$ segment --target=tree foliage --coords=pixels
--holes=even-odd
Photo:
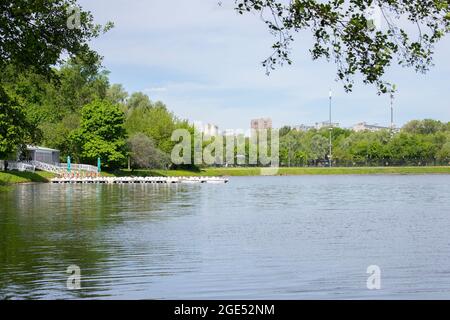
[[[450,31],[450,8],[448,0],[404,0],[400,1],[386,0],[328,0],[324,1],[308,0],[279,1],[274,0],[235,0],[237,11],[241,14],[248,12],[258,13],[265,22],[269,30],[276,37],[272,54],[263,63],[269,73],[278,64],[291,63],[291,45],[294,40],[294,33],[303,30],[309,30],[315,40],[310,52],[313,59],[324,58],[328,60],[334,60],[337,65],[337,78],[343,81],[346,90],[351,92],[355,74],[361,73],[364,83],[375,84],[381,94],[394,89],[384,78],[387,68],[395,62],[402,66],[414,68],[417,72],[426,72],[432,64],[435,44]]]
[[[170,163],[170,157],[166,154],[159,150],[155,145],[154,140],[143,133],[138,133],[128,138],[128,145],[131,163],[132,168],[149,168],[153,169],[166,168]]]
[[[105,28],[99,25],[94,24],[91,13],[84,11],[77,5],[76,0],[54,0],[50,1],[30,0],[0,1],[0,87],[2,107],[0,111],[2,122],[0,141],[3,149],[2,153],[10,152],[13,145],[17,148],[21,144],[42,140],[42,132],[38,126],[45,121],[58,121],[65,117],[64,107],[69,105],[72,111],[86,103],[81,92],[80,87],[86,88],[78,79],[58,87],[52,82],[57,82],[54,66],[63,63],[63,57],[69,58],[73,61],[81,59],[87,63],[83,65],[94,69],[98,67],[93,61],[100,61],[100,56],[89,48],[88,42],[92,39],[113,26],[109,22]],[[90,69],[75,73],[82,77],[86,71],[97,75],[97,70]],[[70,18],[74,18],[78,21],[76,25],[69,25]],[[81,93],[79,97],[69,96],[70,93]],[[62,104],[57,97],[63,97],[67,98]],[[63,67],[59,73],[67,71]],[[75,65],[82,66],[81,62]]]
[[[50,1],[32,0],[17,0],[13,1],[1,1],[0,6],[0,29],[1,33],[0,44],[0,69],[11,64],[22,70],[32,69],[36,72],[42,74],[49,74],[52,66],[61,61],[61,57],[63,53],[73,57],[80,54],[91,55],[97,55],[88,47],[88,41],[111,27],[110,23],[104,29],[99,25],[94,24],[92,13],[82,10],[75,0],[54,0]],[[73,14],[79,14],[79,24],[72,27],[67,23]]]
[[[125,105],[126,101],[128,97],[128,94],[122,85],[123,84],[112,84],[108,89],[106,93],[106,97],[111,103],[116,104]]]
[[[152,102],[148,96],[140,92],[134,93],[129,97],[123,86],[119,84],[110,85],[107,72],[102,68],[99,60],[79,56],[70,60],[59,67],[52,69],[54,76],[49,78],[31,71],[20,72],[10,64],[1,77],[3,86],[11,98],[16,100],[17,109],[27,123],[10,129],[27,128],[23,131],[26,136],[19,139],[21,143],[25,142],[42,145],[60,150],[62,161],[69,155],[77,163],[85,162],[95,164],[97,157],[101,157],[104,164],[111,168],[126,164],[127,155],[136,151],[135,145],[125,138],[138,135],[143,141],[142,134],[147,137],[146,143],[140,144],[144,149],[151,146],[152,157],[145,161],[152,167],[163,167],[167,165],[167,156],[175,143],[170,140],[173,129],[183,127],[189,129],[189,124],[176,118],[162,102]],[[114,126],[126,128],[127,134],[118,133],[113,130]],[[142,167],[145,162],[136,162],[134,167]],[[17,141],[11,141],[11,145],[16,145]],[[111,127],[112,120],[118,121]],[[101,131],[99,127],[104,127],[105,131]],[[110,140],[113,135],[118,138]]]
[[[189,126],[187,122],[179,120],[174,114],[169,111],[165,105],[161,102],[152,103],[148,97],[141,93],[134,93],[128,102],[129,109],[126,124],[127,131],[131,135],[141,132],[144,133],[155,141],[156,147],[165,153],[170,154],[174,143],[171,139],[172,132],[178,128],[188,128]]]
[[[351,166],[421,165],[434,165],[439,164],[448,165],[450,161],[450,130],[448,130],[448,123],[427,119],[425,120],[414,120],[406,124],[399,133],[394,133],[388,129],[375,132],[368,131],[356,132],[349,130],[336,128],[332,130],[332,157],[334,165]],[[283,166],[328,165],[329,142],[327,138],[329,133],[328,129],[318,130],[314,129],[305,132],[293,130],[280,138],[280,161]]]
[[[126,156],[126,133],[124,125],[125,116],[118,106],[111,103],[105,100],[97,100],[84,106],[81,111],[81,120],[79,129],[73,133],[71,138],[79,144],[81,162],[86,163],[95,164],[99,156],[108,166],[112,168],[118,167],[125,164]]]
[[[17,102],[9,98],[6,92],[0,87],[0,159],[9,157],[24,141],[27,134],[27,129],[29,125],[23,112]]]

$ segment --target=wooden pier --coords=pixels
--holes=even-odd
[[[229,179],[221,177],[58,177],[51,180],[52,183],[86,184],[160,184],[189,183],[189,184],[196,183],[227,183]]]

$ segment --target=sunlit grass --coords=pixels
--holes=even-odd
[[[368,174],[450,174],[450,166],[441,167],[352,167],[316,168],[297,167],[287,168],[279,168],[277,175],[285,176],[292,175],[327,175]],[[254,167],[246,167],[242,168],[205,168],[197,171],[181,170],[123,170],[113,173],[102,173],[106,176],[257,176],[261,175],[261,169]]]
[[[18,183],[37,182],[49,182],[50,179],[54,177],[54,174],[46,172],[41,171],[37,171],[33,173],[31,172],[8,171],[6,172],[0,172],[0,185],[4,186]]]

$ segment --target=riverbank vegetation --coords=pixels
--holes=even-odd
[[[52,69],[53,75],[57,80],[49,80],[30,72],[19,74],[13,67],[8,68],[8,73],[3,75],[3,85],[7,94],[21,103],[16,106],[26,123],[27,132],[20,140],[20,144],[36,144],[60,150],[62,162],[69,154],[75,163],[95,164],[99,156],[105,168],[114,169],[129,165],[136,167],[163,167],[168,165],[168,154],[175,143],[170,140],[172,131],[178,128],[192,129],[188,123],[179,119],[161,102],[152,102],[147,95],[139,92],[128,95],[121,85],[111,85],[106,72],[100,65],[100,60],[88,61],[76,58],[64,64],[58,69]],[[16,150],[11,147],[9,154],[14,157]]]
[[[182,127],[191,130],[189,123],[179,119],[161,102],[153,102],[144,94],[138,92],[130,95],[118,84],[110,84],[107,71],[102,67],[102,58],[88,46],[89,41],[108,31],[114,25],[109,22],[102,26],[95,24],[92,14],[81,9],[75,0],[58,0],[51,3],[33,0],[33,5],[18,0],[12,5],[1,5],[0,26],[3,35],[0,42],[0,159],[15,159],[19,150],[27,144],[41,145],[61,150],[61,161],[70,155],[75,163],[94,164],[100,156],[107,169],[117,168],[128,165],[150,167],[154,166],[163,167],[167,164],[167,157],[161,157],[160,152],[167,153],[175,143],[169,140],[173,129]],[[135,135],[145,135],[146,139],[134,139]],[[141,159],[143,154],[152,161]]]
[[[450,122],[446,123],[428,119],[423,121],[413,120],[406,124],[399,132],[395,133],[388,129],[375,132],[367,131],[355,132],[348,129],[334,128],[331,133],[332,139],[332,158],[334,166],[405,166],[450,165]],[[280,161],[282,166],[322,166],[328,164],[329,144],[329,129],[302,131],[293,130],[289,127],[285,127],[280,130]]]
[[[347,175],[400,174],[406,175],[423,174],[450,174],[450,166],[431,166],[429,167],[346,167],[326,168],[304,167],[288,167],[279,168],[275,175],[283,176],[298,175]],[[131,171],[127,170],[120,170],[113,173],[103,173],[109,176],[261,176],[261,168],[253,167],[239,167],[237,168],[207,168],[196,170],[135,170]]]

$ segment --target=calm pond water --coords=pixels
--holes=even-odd
[[[272,299],[445,298],[450,298],[450,175],[423,176],[311,176],[289,177],[232,177],[227,185],[65,185],[37,184],[21,185],[0,194],[0,299],[57,298],[194,299],[198,298],[227,299]],[[66,288],[68,265],[78,265],[81,269],[81,290],[73,291]],[[381,268],[381,290],[367,290],[367,267],[375,264]]]

